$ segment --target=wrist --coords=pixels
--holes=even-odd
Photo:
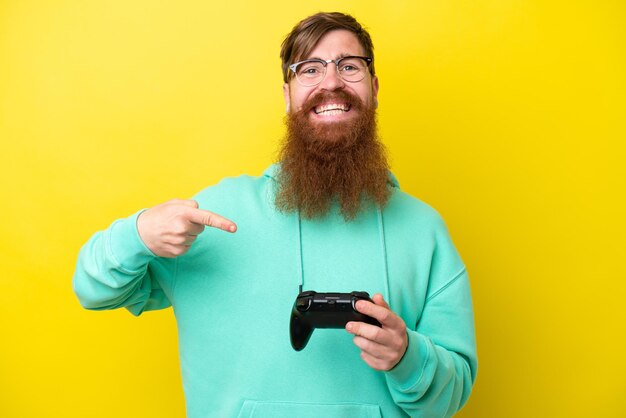
[[[142,269],[155,255],[145,244],[139,236],[137,228],[137,219],[143,210],[127,218],[115,221],[111,227],[108,234],[108,242],[107,249],[120,266],[129,271],[134,271]]]

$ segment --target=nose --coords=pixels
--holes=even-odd
[[[326,69],[326,74],[324,78],[320,84],[319,87],[324,90],[333,91],[344,87],[345,83],[339,76],[337,69],[336,63],[329,63]]]

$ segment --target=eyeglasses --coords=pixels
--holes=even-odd
[[[353,83],[358,82],[364,79],[367,73],[367,69],[373,60],[372,58],[356,56],[347,56],[333,60],[310,59],[302,61],[289,65],[289,69],[294,73],[299,84],[306,87],[316,86],[324,80],[327,70],[327,65],[334,62],[339,77],[344,81]]]

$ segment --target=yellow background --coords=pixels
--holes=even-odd
[[[380,1],[266,2],[244,1],[62,1],[6,0],[0,2],[0,172],[2,199],[0,210],[0,417],[180,417],[185,414],[172,310],[151,313],[136,319],[123,310],[103,313],[82,311],[70,287],[78,249],[93,233],[138,210],[175,197],[185,198],[225,176],[259,173],[274,160],[283,129],[284,108],[278,52],[283,37],[299,19],[322,9],[351,12],[370,29],[376,47],[376,66],[380,81],[380,132],[390,151],[393,169],[405,190],[434,206],[442,214],[469,269],[474,297],[480,366],[474,392],[460,417],[626,417],[626,351],[624,297],[625,180],[626,6],[621,0],[570,1],[506,0],[384,2]]]

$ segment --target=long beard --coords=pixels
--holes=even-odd
[[[286,212],[300,211],[300,216],[306,219],[321,218],[328,213],[333,202],[338,201],[341,213],[346,221],[353,220],[362,209],[373,204],[384,208],[391,193],[388,184],[388,164],[384,147],[377,137],[375,108],[371,105],[366,106],[356,97],[344,92],[319,94],[304,105],[300,111],[290,113],[286,120],[287,130],[286,137],[280,152],[281,168],[277,178],[279,187],[276,197],[276,204],[279,210]],[[312,123],[309,117],[310,109],[330,98],[340,98],[351,105],[350,111],[359,112],[358,116],[346,122],[328,123]]]

